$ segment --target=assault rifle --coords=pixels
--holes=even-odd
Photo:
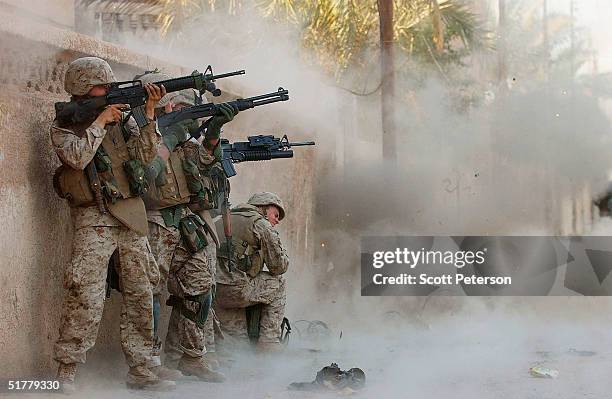
[[[232,263],[232,256],[233,252],[229,197],[230,185],[228,179],[237,174],[233,164],[248,161],[258,161],[275,159],[280,158],[293,158],[293,152],[290,148],[296,146],[316,145],[314,141],[299,142],[291,143],[285,134],[282,138],[278,138],[272,135],[258,135],[256,136],[249,136],[247,142],[237,142],[231,143],[226,139],[221,139],[219,144],[222,149],[222,157],[221,164],[223,171],[223,175],[217,175],[223,182],[223,189],[220,195],[220,210],[222,216],[228,261],[228,269],[231,274],[233,268]]]
[[[315,145],[315,141],[290,142],[285,134],[281,139],[272,135],[257,135],[247,137],[248,142],[237,142],[231,143],[226,139],[221,139],[219,144],[223,147],[221,165],[224,171],[225,175],[229,178],[237,174],[233,164],[248,161],[259,161],[283,158],[293,158],[293,152],[290,147]]]
[[[104,96],[66,102],[55,102],[56,118],[60,127],[71,126],[85,124],[91,124],[106,106],[114,104],[129,104],[132,115],[140,128],[147,124],[147,119],[144,110],[147,94],[141,80],[135,80],[111,83],[108,93]],[[211,66],[208,66],[204,73],[195,71],[190,75],[158,82],[157,85],[164,85],[167,93],[179,91],[185,89],[196,89],[201,92],[208,91],[214,96],[218,96],[222,93],[214,84],[216,79],[245,74],[243,70],[217,75],[213,74]]]
[[[218,105],[213,103],[207,103],[189,107],[160,116],[157,120],[158,127],[161,129],[185,120],[193,120],[222,114]],[[259,106],[277,102],[289,100],[289,92],[281,87],[277,91],[257,96],[227,102],[226,104],[236,108],[241,111]],[[207,126],[207,121],[202,124],[200,129],[191,136],[198,139]]]

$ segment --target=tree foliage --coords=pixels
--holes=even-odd
[[[120,13],[155,13],[161,26],[160,32],[163,37],[180,35],[182,29],[205,13],[221,13],[232,15],[243,13],[256,13],[290,29],[298,30],[303,49],[314,55],[314,60],[339,81],[348,68],[372,69],[372,59],[377,59],[376,52],[380,50],[377,5],[375,0],[258,0],[252,1],[230,0],[126,0],[121,2]],[[462,58],[473,49],[489,46],[490,42],[475,14],[459,0],[426,0],[394,0],[394,38],[398,49],[407,56],[419,62],[434,65],[438,68],[450,63],[460,63]],[[103,2],[103,0],[82,0],[89,4]]]

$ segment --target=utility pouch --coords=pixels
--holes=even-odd
[[[87,206],[95,204],[95,199],[85,172],[81,170],[74,169],[66,165],[62,165],[56,169],[53,178],[53,185],[56,192],[59,197],[67,200],[71,207]]]
[[[104,147],[100,146],[97,151],[94,157],[94,160],[97,172],[99,173],[112,172],[112,163],[110,157],[103,148]]]
[[[203,192],[204,187],[202,183],[202,177],[199,170],[197,165],[191,159],[185,158],[187,159],[183,159],[182,164],[183,171],[185,175],[190,194],[200,197],[202,190]]]
[[[148,187],[147,181],[145,177],[145,171],[142,162],[139,160],[128,160],[123,163],[123,167],[127,177],[131,194],[135,196],[141,196],[145,191]]]
[[[161,209],[160,212],[163,219],[166,227],[175,227],[179,230],[183,207],[181,206],[175,206],[177,207],[172,207]]]
[[[210,210],[218,208],[216,199],[212,190],[208,187],[204,186],[203,190],[199,192],[197,196],[192,197],[192,201],[189,206],[192,211],[203,211]]]
[[[181,219],[179,225],[180,232],[185,246],[191,253],[196,253],[198,252],[208,245],[208,241],[206,237],[205,222],[196,214],[192,214]]]

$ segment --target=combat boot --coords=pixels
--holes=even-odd
[[[178,368],[184,375],[191,376],[195,376],[202,381],[218,383],[225,381],[225,376],[221,373],[217,371],[214,371],[207,365],[202,357],[192,357],[185,355],[183,355],[178,364]]]
[[[67,364],[63,363],[59,363],[57,374],[57,379],[60,383],[60,388],[61,392],[67,394],[71,394],[76,391],[75,380],[77,365],[76,363],[69,363]]]
[[[158,366],[152,367],[149,369],[162,380],[175,381],[182,378],[183,374],[179,370],[166,367],[163,364]]]
[[[152,391],[169,391],[175,389],[176,385],[174,381],[168,381],[160,378],[148,368],[144,366],[138,366],[134,367],[130,367],[127,377],[126,384],[128,388]]]
[[[220,365],[219,361],[217,357],[216,352],[206,352],[203,356],[202,358],[205,364],[206,365],[211,369],[215,371],[219,369]]]
[[[163,363],[166,368],[171,369],[177,369],[178,367],[179,361],[181,357],[179,356],[175,358],[174,357],[166,356]]]

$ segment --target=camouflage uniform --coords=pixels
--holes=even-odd
[[[156,169],[150,179],[151,190],[145,198],[147,206],[147,217],[149,224],[149,238],[154,256],[159,266],[162,277],[154,292],[158,302],[166,285],[171,297],[169,303],[172,307],[164,348],[171,365],[180,360],[178,364],[179,370],[185,372],[182,360],[198,365],[206,351],[204,331],[193,318],[187,316],[185,312],[198,313],[206,304],[206,314],[209,308],[214,282],[214,268],[210,265],[215,256],[210,254],[214,249],[214,243],[210,233],[202,223],[198,228],[205,242],[196,249],[188,247],[180,228],[185,219],[196,220],[197,216],[187,206],[191,201],[190,182],[184,170],[185,154],[181,143],[188,137],[182,126],[174,126],[164,130],[164,142],[171,152],[170,158],[166,161],[159,159],[160,166],[150,165]],[[193,105],[187,98],[189,89],[172,95],[169,101],[165,96],[160,103],[171,101],[176,104],[180,102]],[[208,381],[220,380],[221,376],[213,375],[199,367],[197,376]],[[142,76],[143,81],[157,81],[170,78],[162,74],[156,73]]]
[[[182,242],[179,229],[172,226],[166,226],[162,216],[149,211],[148,216],[150,228],[150,240],[154,256],[161,268],[168,268],[169,272],[168,283],[168,290],[170,294],[182,298],[210,293],[214,280],[214,276],[211,272],[210,264],[209,247],[215,248],[211,238],[209,245],[192,255]],[[192,357],[200,357],[206,352],[204,333],[193,321],[182,315],[177,307],[173,307],[167,331],[165,350],[171,360],[177,360],[184,353]],[[184,301],[184,305],[190,310],[194,312],[198,310],[195,302],[189,301]],[[194,214],[188,208],[183,207],[181,218]]]
[[[246,338],[247,332],[245,308],[257,304],[262,304],[259,343],[279,343],[280,329],[286,301],[284,274],[288,267],[288,256],[282,244],[278,233],[264,216],[263,211],[257,206],[275,205],[280,210],[281,220],[284,215],[283,204],[274,193],[259,193],[252,196],[248,203],[239,205],[231,210],[231,219],[235,266],[230,274],[227,265],[227,259],[222,248],[218,255],[217,287],[215,305],[215,310],[223,330],[233,336]],[[220,220],[217,224],[218,235],[223,229]],[[264,264],[269,271],[262,271]]]
[[[109,213],[103,213],[92,202],[70,208],[73,224],[73,248],[71,264],[65,270],[64,286],[67,291],[61,323],[60,336],[55,345],[55,358],[60,364],[60,376],[62,366],[85,362],[87,352],[95,343],[103,310],[108,260],[117,248],[122,264],[118,271],[121,278],[123,299],[120,322],[121,343],[129,367],[128,382],[148,384],[159,380],[146,369],[145,365],[149,358],[152,346],[152,300],[151,283],[156,283],[160,275],[148,265],[149,249],[147,239],[124,225]],[[124,147],[130,158],[148,162],[156,155],[160,138],[152,122],[140,130],[131,119],[125,126],[125,133],[119,125],[102,128],[94,123],[85,129],[61,128],[54,122],[50,132],[52,145],[63,164],[75,171],[82,171],[94,158],[98,149],[103,146],[113,146],[116,139],[121,141],[127,136]],[[102,60],[91,56],[73,61],[66,74],[65,90],[74,95],[85,95],[93,85],[116,81],[109,66]],[[114,162],[112,172],[122,173]],[[132,198],[137,202],[144,208],[140,199]]]

